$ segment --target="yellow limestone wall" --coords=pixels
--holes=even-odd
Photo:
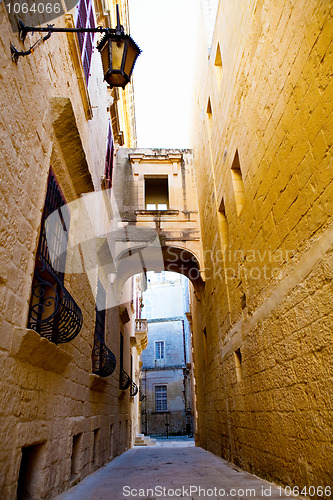
[[[236,1],[220,0],[212,46],[209,52],[202,32],[196,85],[193,142],[199,201],[206,282],[204,295],[200,304],[194,302],[193,319],[198,415],[197,443],[250,471],[285,485],[308,486],[332,485],[333,448],[332,444],[333,358],[332,228],[333,188],[332,179],[333,101],[332,78],[333,56],[333,2],[329,0]],[[242,182],[232,168],[237,149]]]

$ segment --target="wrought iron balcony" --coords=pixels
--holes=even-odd
[[[131,381],[130,394],[131,397],[133,397],[137,395],[139,390],[137,384],[136,386],[135,382]]]
[[[140,391],[139,396],[139,401],[142,402],[144,401],[146,397],[145,394]]]
[[[94,345],[92,355],[93,373],[102,377],[107,377],[111,375],[114,371],[116,366],[116,358],[114,354],[110,350],[101,339],[95,336]]]
[[[131,383],[131,379],[127,373],[126,371],[121,368],[120,373],[120,377],[119,386],[121,390],[126,390],[130,387]]]
[[[56,343],[65,343],[69,342],[75,338],[81,330],[83,319],[81,310],[65,287],[58,275],[48,265],[40,263],[35,269],[28,323],[28,327],[39,333],[42,337],[46,337],[50,341]]]

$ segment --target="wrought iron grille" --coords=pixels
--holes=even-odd
[[[121,368],[120,373],[120,381],[119,386],[121,390],[126,390],[130,387],[131,383],[131,380],[129,376],[125,370]]]
[[[54,175],[51,169],[49,176],[48,186],[43,215],[33,281],[28,323],[28,327],[36,331],[42,336],[55,343],[65,343],[75,339],[82,327],[82,312],[70,294],[64,286],[64,275],[69,224],[69,213],[65,206],[65,200],[61,192]],[[57,210],[57,217],[52,217],[52,223],[46,231],[45,222],[49,215]]]
[[[102,340],[95,335],[94,345],[93,350],[93,373],[102,377],[106,377],[112,374],[115,369],[116,365],[116,357],[105,344]]]
[[[139,395],[139,401],[142,402],[144,401],[146,397],[145,394],[143,394],[140,390]]]
[[[137,395],[139,390],[138,387],[135,382],[131,381],[130,394],[131,397],[133,397]]]

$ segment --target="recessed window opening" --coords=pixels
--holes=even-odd
[[[167,386],[165,385],[161,385],[159,386],[155,386],[155,411],[158,412],[163,411],[167,411]]]
[[[240,214],[245,204],[245,191],[240,164],[239,157],[237,149],[233,161],[231,168],[232,179],[235,198],[236,203],[237,215]]]
[[[100,430],[99,428],[94,430],[94,434],[93,451],[93,463],[97,463],[99,455],[100,443]]]
[[[207,127],[209,138],[210,139],[211,137],[213,125],[213,116],[211,102],[210,97],[208,100],[206,113],[207,117]]]
[[[228,223],[225,210],[225,206],[223,198],[222,198],[218,212],[218,222],[220,238],[221,242],[222,250],[225,251],[227,246],[228,246],[229,240],[229,234]]]
[[[72,451],[71,462],[71,477],[74,477],[79,473],[80,469],[80,463],[81,445],[82,433],[81,433],[74,436],[73,437]]]
[[[242,381],[243,380],[242,363],[242,356],[240,348],[238,348],[235,352],[234,354],[236,371],[236,377],[238,382]]]
[[[220,87],[222,80],[222,60],[221,56],[220,47],[218,43],[216,53],[214,66],[215,70],[215,74],[218,85]]]
[[[111,424],[110,429],[110,452],[109,456],[111,460],[114,456],[114,443],[113,428],[113,424]]]
[[[165,359],[165,342],[163,341],[156,341],[155,344],[155,360]]]
[[[17,489],[17,500],[29,500],[41,498],[43,493],[41,481],[42,461],[44,444],[38,444],[25,447],[22,448],[22,455],[20,468]]]
[[[168,210],[169,204],[168,178],[169,177],[160,177],[156,178],[146,177],[145,180],[145,204],[146,210],[162,210],[160,211]]]
[[[204,352],[204,356],[205,364],[207,364],[208,357],[207,356],[207,335],[206,326],[203,330],[203,340]]]

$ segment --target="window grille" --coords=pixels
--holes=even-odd
[[[155,386],[155,410],[156,412],[163,411],[167,411],[167,387],[166,385],[163,385],[159,386]]]
[[[111,125],[109,121],[108,137],[107,140],[106,160],[105,161],[105,172],[106,186],[109,190],[112,186],[113,165],[114,151],[114,146]]]
[[[68,342],[77,336],[82,326],[82,312],[64,286],[64,278],[70,214],[63,195],[51,168],[49,175],[47,191],[41,225],[40,237],[37,251],[28,322],[28,327],[36,331],[54,343],[61,343]],[[49,215],[54,213],[57,215],[48,219]],[[48,218],[47,231],[46,222]]]
[[[100,281],[98,279],[96,302],[96,311],[95,330],[93,351],[92,355],[93,373],[102,377],[106,377],[112,374],[116,366],[116,359],[114,355],[106,345],[105,342],[105,330],[106,308],[106,292]]]

